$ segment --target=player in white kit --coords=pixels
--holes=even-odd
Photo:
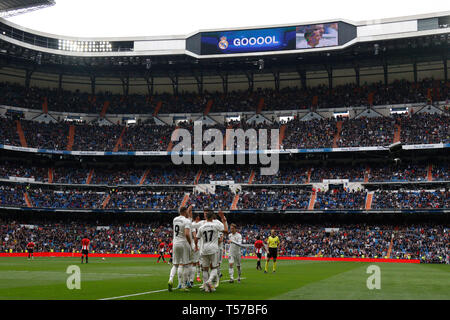
[[[214,215],[213,211],[209,210],[206,210],[206,221],[198,230],[196,237],[196,244],[198,244],[198,240],[202,239],[200,250],[201,261],[203,272],[203,278],[204,288],[206,292],[215,291],[212,281],[218,277],[218,257],[219,247],[218,249],[219,232],[228,232],[228,227],[226,219],[222,211],[218,211],[222,222],[218,221],[213,221]],[[211,266],[211,271],[208,275],[208,271]]]
[[[218,254],[218,276],[215,280],[214,286],[217,288],[219,286],[220,282],[220,278],[222,277],[221,268],[222,258],[224,254],[225,250],[224,243],[224,233],[222,232],[219,233],[218,246],[219,249]],[[219,220],[214,220],[217,221]]]
[[[242,238],[241,234],[237,232],[236,226],[234,223],[230,225],[230,230],[231,232],[228,237],[230,245],[229,254],[229,267],[230,283],[234,283],[234,266],[236,266],[238,273],[238,281],[240,284],[241,274],[241,250]]]
[[[191,221],[188,217],[192,214],[192,205],[188,208],[184,207],[180,207],[179,211],[180,215],[173,219],[173,265],[170,272],[168,287],[169,292],[172,291],[173,285],[173,279],[176,273],[178,273],[178,288],[184,291],[189,291],[186,287],[186,282],[188,279],[189,273],[189,269],[191,245]]]
[[[197,272],[197,282],[200,282],[200,265],[199,261],[200,257],[200,253],[198,249],[198,247],[196,247],[194,239],[199,228],[204,222],[205,221],[200,220],[200,217],[198,213],[197,213],[191,224],[191,233],[193,241],[191,242],[192,248],[190,258],[190,264],[191,262],[190,269],[189,284],[186,286],[191,287],[193,287],[193,284],[195,279],[195,275]]]

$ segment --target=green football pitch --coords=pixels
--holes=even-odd
[[[292,261],[278,260],[276,273],[272,273],[272,262],[267,274],[256,270],[256,260],[243,260],[242,283],[228,283],[228,267],[226,259],[222,266],[223,279],[215,293],[206,293],[199,290],[198,282],[188,293],[177,290],[170,292],[166,291],[170,265],[162,263],[156,264],[156,258],[107,258],[103,261],[99,258],[91,258],[88,264],[80,264],[79,258],[62,258],[40,257],[31,260],[15,258],[0,258],[0,299],[104,299],[109,298],[113,300],[128,299],[147,299],[158,300],[181,299],[198,300],[207,299],[228,300],[245,299],[249,300],[270,299],[294,300],[323,299],[450,299],[450,265],[403,264],[376,263],[381,272],[381,289],[368,290],[366,283],[369,276],[366,269],[373,263],[355,262]],[[69,265],[78,265],[81,271],[81,289],[68,289],[66,283],[69,276],[66,272]]]

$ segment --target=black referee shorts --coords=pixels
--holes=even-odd
[[[269,260],[271,258],[276,259],[277,257],[277,248],[269,248],[268,257]]]

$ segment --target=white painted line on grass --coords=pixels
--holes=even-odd
[[[97,300],[112,300],[130,297],[136,296],[149,294],[161,292],[168,291],[168,289],[162,289],[160,290],[150,291],[146,292],[138,293],[127,295],[120,296],[114,297],[105,298],[99,299]],[[221,283],[226,282],[230,283],[229,282],[229,279],[225,280],[222,280]],[[201,284],[195,284],[194,287],[203,285]],[[246,279],[245,277],[243,278],[241,278],[241,280]],[[175,287],[173,290],[177,290]]]

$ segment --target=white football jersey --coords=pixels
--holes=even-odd
[[[193,238],[194,240],[193,235],[194,230],[197,234],[198,233],[198,229],[206,222],[205,220],[201,220],[198,222],[193,221],[191,224],[191,230],[192,240]],[[198,241],[198,247],[200,251],[201,245],[201,237]],[[194,251],[195,247],[195,243],[193,239],[192,243],[192,248]]]
[[[219,251],[218,242],[219,236],[219,232],[224,232],[224,225],[219,221],[214,221],[212,222],[207,222],[202,225],[198,230],[197,234],[197,238],[202,240],[202,244],[200,250],[200,255],[210,255],[215,254]]]
[[[224,234],[223,232],[219,232],[218,247],[219,249],[223,251],[224,249],[224,243],[223,239],[221,242],[220,239],[223,235]]]
[[[185,233],[185,229],[190,229],[191,227],[191,221],[187,218],[183,216],[177,216],[173,221],[173,245],[186,242],[187,244],[187,241]]]
[[[229,235],[229,240],[232,241],[230,245],[230,249],[229,251],[230,255],[241,255],[241,247],[235,244],[236,243],[241,244],[242,242],[242,237],[240,233],[236,232],[235,234],[231,233]]]

